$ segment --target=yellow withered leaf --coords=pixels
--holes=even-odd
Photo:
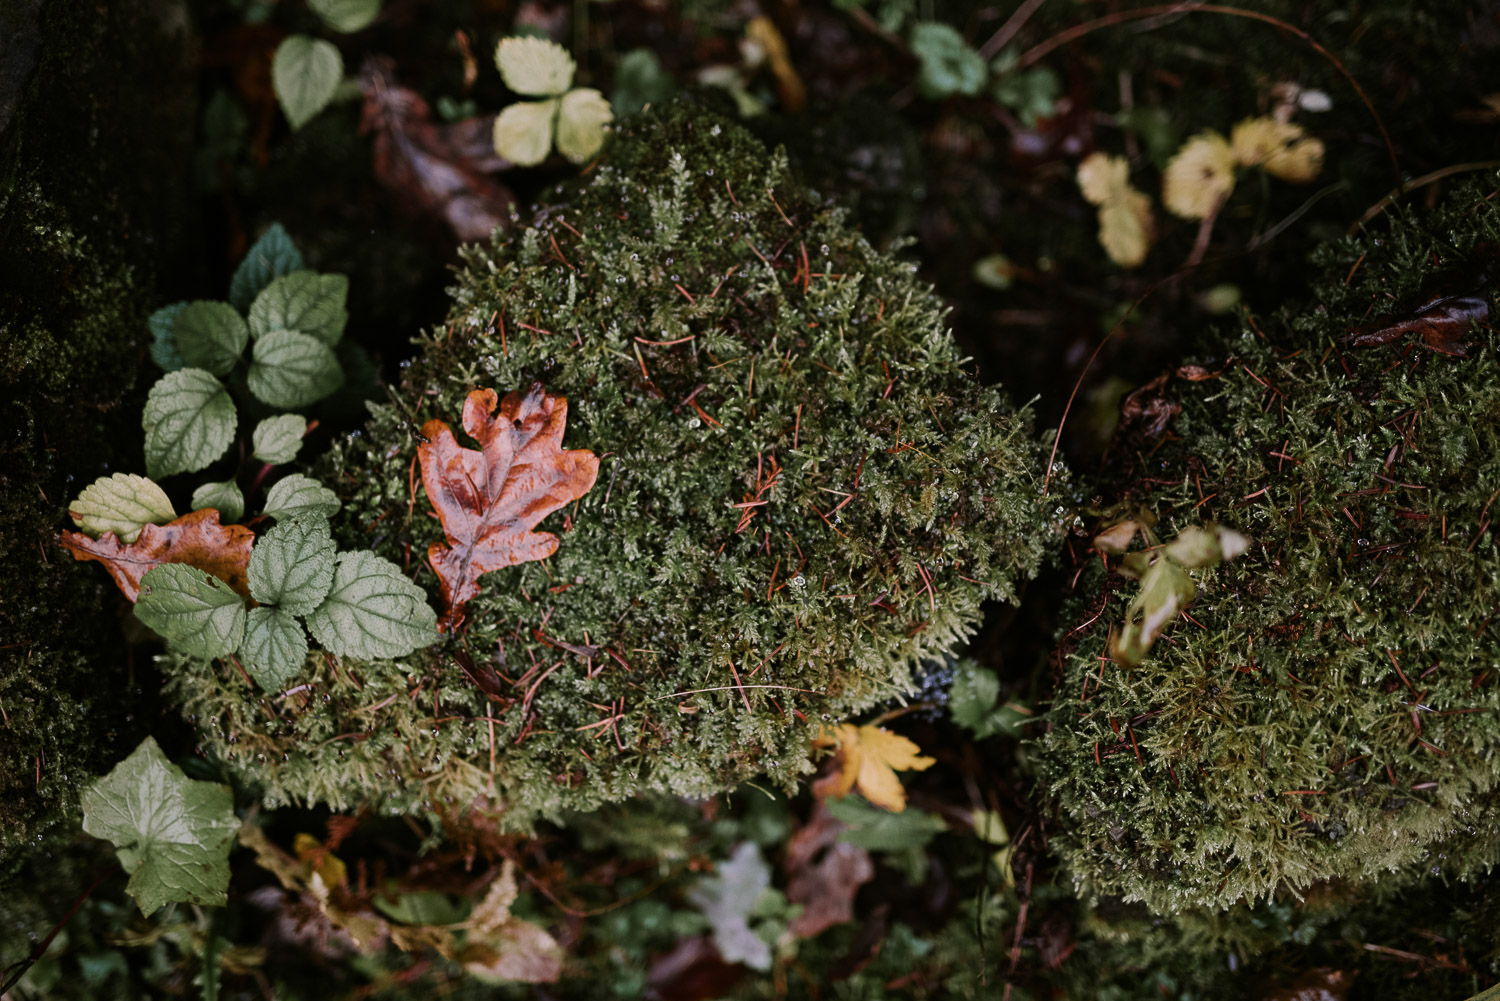
[[[1192,138],[1181,147],[1169,163],[1163,177],[1163,201],[1169,211],[1182,218],[1203,219],[1216,212],[1233,190],[1235,157],[1230,143],[1217,133],[1207,130]]]
[[[1321,170],[1325,150],[1321,140],[1307,136],[1302,126],[1263,116],[1240,122],[1232,131],[1231,145],[1235,159],[1242,166],[1260,166],[1274,176],[1291,183],[1307,183],[1314,179]]]
[[[529,96],[551,97],[563,94],[571,85],[577,65],[565,48],[549,40],[533,37],[506,37],[497,44],[496,62],[506,86],[517,93]]]
[[[1080,163],[1077,174],[1078,183],[1086,200],[1099,206],[1099,239],[1111,259],[1122,267],[1136,267],[1145,260],[1154,232],[1154,224],[1149,197],[1130,186],[1128,162],[1122,157],[1113,157],[1096,151]]]
[[[906,803],[905,792],[895,772],[899,770],[923,771],[934,764],[936,759],[920,755],[920,747],[909,739],[875,726],[858,726],[844,723],[834,731],[831,739],[838,747],[838,771],[818,790],[821,795],[842,798],[855,788],[871,803],[894,812],[904,811]]]

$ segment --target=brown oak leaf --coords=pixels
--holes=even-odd
[[[534,383],[525,396],[511,392],[497,405],[497,393],[487,388],[469,393],[462,414],[463,429],[482,446],[478,450],[461,447],[446,422],[435,418],[424,423],[418,454],[424,488],[441,520],[447,543],[433,542],[427,557],[439,578],[446,607],[438,626],[454,632],[462,622],[466,603],[478,593],[478,578],[489,571],[550,556],[560,544],[556,535],[532,531],[548,514],[583,496],[595,484],[599,460],[589,451],[561,449],[567,414],[566,398],[548,396],[540,383]]]
[[[154,567],[166,563],[188,564],[222,580],[242,596],[249,596],[247,568],[255,537],[252,529],[239,525],[220,525],[218,510],[207,508],[192,512],[164,525],[145,525],[134,543],[124,544],[111,532],[105,532],[97,540],[79,532],[65,531],[60,534],[60,542],[78,560],[96,560],[103,563],[125,596],[134,602],[139,595],[141,578]]]

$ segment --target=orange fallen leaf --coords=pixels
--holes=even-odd
[[[125,596],[134,602],[140,593],[141,578],[154,567],[166,563],[188,564],[222,580],[242,596],[249,596],[247,568],[255,537],[252,529],[239,525],[219,525],[219,511],[207,508],[191,512],[164,525],[144,525],[134,543],[123,544],[113,532],[105,532],[97,540],[79,532],[65,531],[60,534],[60,542],[78,560],[96,560],[103,563]]]
[[[532,531],[547,515],[584,495],[596,483],[599,461],[589,450],[563,450],[561,446],[567,415],[566,398],[548,396],[538,382],[523,396],[511,392],[501,401],[496,415],[497,395],[492,389],[473,390],[466,399],[462,420],[464,430],[481,444],[480,450],[461,447],[446,422],[435,418],[424,423],[418,454],[424,488],[441,520],[447,543],[433,542],[427,557],[439,578],[446,607],[438,628],[454,632],[462,622],[466,603],[478,593],[478,578],[489,571],[550,556],[560,544],[556,535]]]
[[[919,755],[920,747],[909,739],[875,726],[857,726],[845,723],[839,725],[830,738],[825,736],[822,741],[838,746],[837,769],[833,774],[814,784],[816,796],[842,798],[856,788],[873,804],[894,812],[903,811],[906,804],[905,793],[895,770],[922,771],[934,764],[936,759]]]

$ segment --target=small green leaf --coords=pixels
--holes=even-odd
[[[327,41],[299,34],[285,38],[277,48],[272,65],[272,81],[276,95],[293,130],[299,129],[329,103],[343,75],[343,62],[338,49]]]
[[[325,397],[337,389],[343,380],[342,370],[332,350],[327,344],[313,336],[292,330],[276,330],[261,336],[255,343],[248,378],[248,388],[259,399],[270,406],[288,409],[303,407]]]
[[[427,603],[425,592],[405,578],[396,565],[367,551],[339,553],[332,587],[325,601],[306,620],[312,635],[334,655],[371,659],[400,657],[438,641],[435,612]]]
[[[178,313],[187,306],[188,302],[180,302],[155,310],[148,319],[148,326],[154,336],[150,351],[153,361],[167,373],[184,367],[184,362],[176,346],[174,330],[175,319]]]
[[[249,332],[243,319],[228,303],[212,301],[197,301],[189,304],[176,313],[173,326],[176,348],[185,364],[221,376],[228,374],[239,360],[248,340]]]
[[[164,563],[149,570],[141,579],[141,591],[135,606],[136,617],[170,642],[174,649],[191,656],[209,659],[228,656],[239,647],[244,633],[245,611],[243,600],[225,583],[196,568],[184,564]]]
[[[87,833],[111,842],[129,879],[127,890],[147,917],[168,902],[189,902],[207,906],[225,905],[230,874],[227,860],[239,823],[233,809],[232,792],[226,785],[188,779],[182,770],[169,762],[153,738],[148,736],[128,758],[83,791],[83,828]]]
[[[270,488],[262,515],[279,520],[305,515],[317,515],[330,516],[340,509],[341,503],[336,495],[315,480],[302,474],[292,474],[279,481]]]
[[[985,738],[1000,732],[1001,722],[996,713],[996,704],[1000,691],[1000,683],[995,672],[980,667],[971,660],[965,659],[959,662],[949,696],[949,709],[954,722],[974,733],[976,738]]]
[[[345,307],[348,289],[348,277],[338,274],[320,275],[310,271],[298,271],[274,278],[257,296],[249,310],[249,328],[252,336],[259,337],[277,330],[293,330],[310,335],[331,346],[341,338],[349,316]]]
[[[69,507],[69,513],[78,527],[96,539],[105,532],[113,532],[123,542],[132,544],[146,524],[164,524],[176,518],[175,509],[164,491],[153,480],[133,474],[118,473],[95,480]]]
[[[828,799],[823,802],[830,813],[850,828],[839,835],[839,840],[871,850],[898,851],[924,848],[936,834],[946,829],[944,821],[937,816],[912,808],[894,813],[879,809],[854,796],[841,799]]]
[[[966,42],[958,30],[946,24],[935,22],[918,23],[912,28],[910,42],[912,50],[920,61],[918,87],[923,96],[930,99],[941,99],[957,94],[972,96],[979,93],[988,74],[983,57]]]
[[[1034,127],[1038,119],[1050,117],[1055,113],[1055,104],[1062,91],[1061,81],[1055,72],[1044,66],[1037,66],[1021,72],[1013,72],[1018,56],[1013,50],[1002,53],[993,63],[991,69],[994,80],[989,91],[997,102],[1014,111],[1028,128]]]
[[[307,428],[307,422],[301,415],[288,414],[265,419],[258,423],[252,434],[253,453],[254,457],[268,464],[277,465],[291,462],[299,450]]]
[[[566,94],[561,100],[558,114],[556,140],[558,151],[575,163],[581,163],[593,156],[602,148],[605,137],[604,127],[613,119],[612,108],[599,91],[589,88],[577,88]]]
[[[617,118],[640,112],[647,104],[657,104],[672,96],[676,89],[675,81],[664,69],[655,52],[648,48],[636,48],[622,55],[615,66],[614,89],[611,100],[612,110]]]
[[[305,662],[309,648],[303,628],[292,614],[280,608],[257,607],[249,610],[244,639],[240,651],[240,659],[247,672],[261,688],[267,691],[276,691],[282,688],[300,672]]]
[[[252,596],[264,605],[274,605],[291,614],[306,615],[322,603],[333,581],[335,549],[326,518],[310,516],[282,521],[256,542],[249,561],[248,578]]]
[[[154,478],[203,469],[223,455],[234,438],[236,423],[235,407],[227,391],[213,375],[200,369],[186,368],[165,374],[150,390],[141,421],[146,434],[145,453],[148,473]]]
[[[284,228],[278,223],[273,223],[250,249],[236,270],[231,280],[229,301],[241,314],[246,313],[257,296],[274,278],[304,269],[303,258]]]
[[[545,159],[552,146],[554,123],[559,102],[555,99],[535,102],[518,102],[507,107],[497,116],[493,129],[493,142],[497,154],[518,166],[534,166]]]
[[[227,481],[206,483],[196,488],[192,496],[191,505],[193,510],[212,508],[220,512],[221,523],[227,524],[236,522],[244,515],[245,503],[243,494],[236,481],[231,479]]]
[[[496,62],[506,86],[521,95],[551,97],[563,94],[571,86],[576,67],[574,60],[564,47],[545,39],[532,37],[507,37],[497,43]]]
[[[380,0],[309,0],[309,6],[330,30],[345,34],[360,31],[373,22],[380,10]]]

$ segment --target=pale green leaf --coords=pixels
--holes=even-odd
[[[188,304],[176,313],[173,327],[175,344],[180,357],[187,366],[202,369],[219,376],[227,375],[239,360],[248,340],[249,333],[244,320],[229,303],[213,301],[197,301]]]
[[[380,10],[380,0],[309,0],[309,7],[323,22],[327,27],[336,32],[348,34],[362,30],[374,21]]]
[[[245,505],[244,496],[237,482],[231,479],[226,481],[206,483],[196,488],[192,496],[191,505],[194,511],[212,507],[219,512],[221,523],[226,524],[237,522],[244,515]]]
[[[331,516],[340,509],[341,503],[336,495],[315,480],[302,474],[292,474],[280,480],[270,488],[262,515],[279,520],[305,515],[317,515]]]
[[[163,563],[149,570],[141,579],[141,591],[135,605],[135,614],[139,620],[169,641],[174,649],[191,656],[208,659],[228,656],[238,648],[243,636],[245,617],[244,601],[227,584],[197,568],[178,563]]]
[[[252,434],[253,456],[265,463],[276,465],[291,462],[299,450],[307,428],[307,422],[301,415],[287,414],[265,419],[258,423]]]
[[[121,542],[133,543],[145,524],[164,524],[176,518],[174,507],[165,493],[154,481],[140,475],[117,473],[95,480],[69,507],[69,513],[78,528],[96,539],[105,532],[113,532]]]
[[[936,834],[946,829],[944,821],[935,815],[911,808],[898,812],[891,812],[877,808],[854,796],[841,799],[826,799],[823,804],[835,818],[848,825],[849,829],[840,833],[838,840],[874,851],[894,851],[919,850],[925,847]]]
[[[319,643],[338,656],[372,659],[400,657],[438,641],[435,612],[427,602],[425,592],[404,577],[396,565],[367,551],[339,553],[333,584],[324,603],[306,618],[308,627]]]
[[[273,223],[250,249],[234,273],[230,285],[229,302],[241,313],[247,312],[255,298],[274,278],[303,269],[303,258],[284,228],[278,223]]]
[[[222,456],[234,438],[237,413],[228,392],[213,375],[200,369],[187,368],[165,374],[150,390],[143,414],[142,425],[145,432],[145,454],[148,472],[153,478],[203,469]]]
[[[281,521],[255,543],[249,562],[248,576],[251,595],[263,605],[274,605],[294,615],[307,615],[323,601],[333,581],[335,549],[326,517],[308,516]]]
[[[126,889],[147,917],[170,901],[216,906],[225,904],[230,872],[227,860],[239,823],[233,809],[232,791],[226,785],[188,779],[182,770],[169,762],[153,738],[148,736],[130,756],[84,790],[82,797],[83,827],[87,833],[111,842],[129,879]]]
[[[730,859],[718,864],[714,875],[703,878],[687,892],[687,899],[705,916],[713,931],[713,941],[725,962],[742,962],[754,970],[767,971],[773,965],[769,944],[751,929],[750,920],[761,897],[771,886],[771,871],[761,857],[758,847],[752,841],[743,841],[735,848]]]
[[[299,129],[329,103],[343,75],[343,62],[338,49],[327,41],[299,34],[284,39],[277,48],[272,65],[272,82],[276,95],[293,130]]]
[[[291,330],[278,330],[262,335],[255,343],[247,381],[249,390],[259,399],[270,406],[287,409],[303,407],[325,397],[337,389],[343,380],[342,370],[332,349],[324,342],[311,335]]]
[[[532,37],[507,37],[499,42],[496,52],[496,62],[506,86],[518,94],[549,97],[563,94],[571,86],[576,67],[574,60],[564,47],[548,40]]]
[[[553,99],[539,102],[518,102],[507,107],[496,118],[493,130],[494,147],[498,155],[519,166],[534,166],[545,159],[552,145],[554,120],[559,102]]]
[[[319,275],[311,271],[297,271],[273,279],[256,297],[249,310],[249,329],[252,336],[259,337],[276,330],[293,330],[310,335],[331,346],[341,338],[349,316],[345,307],[348,289],[348,277],[338,274]]]
[[[609,103],[599,91],[589,88],[578,88],[565,95],[560,102],[557,125],[556,142],[559,152],[576,163],[581,163],[598,153],[604,143],[605,135],[604,127],[614,118]]]
[[[262,689],[273,692],[281,689],[301,671],[308,653],[308,643],[302,626],[291,613],[279,608],[257,607],[249,611],[239,657],[247,672]]]
[[[151,358],[162,370],[170,372],[184,367],[184,362],[176,346],[174,327],[176,315],[189,303],[179,302],[159,309],[152,313],[148,319],[148,326],[154,338],[150,348]]]
[[[966,42],[962,34],[950,25],[937,22],[918,23],[912,28],[910,42],[912,51],[919,59],[918,89],[926,99],[939,99],[958,94],[973,96],[979,93],[988,75],[987,67],[982,56]]]

